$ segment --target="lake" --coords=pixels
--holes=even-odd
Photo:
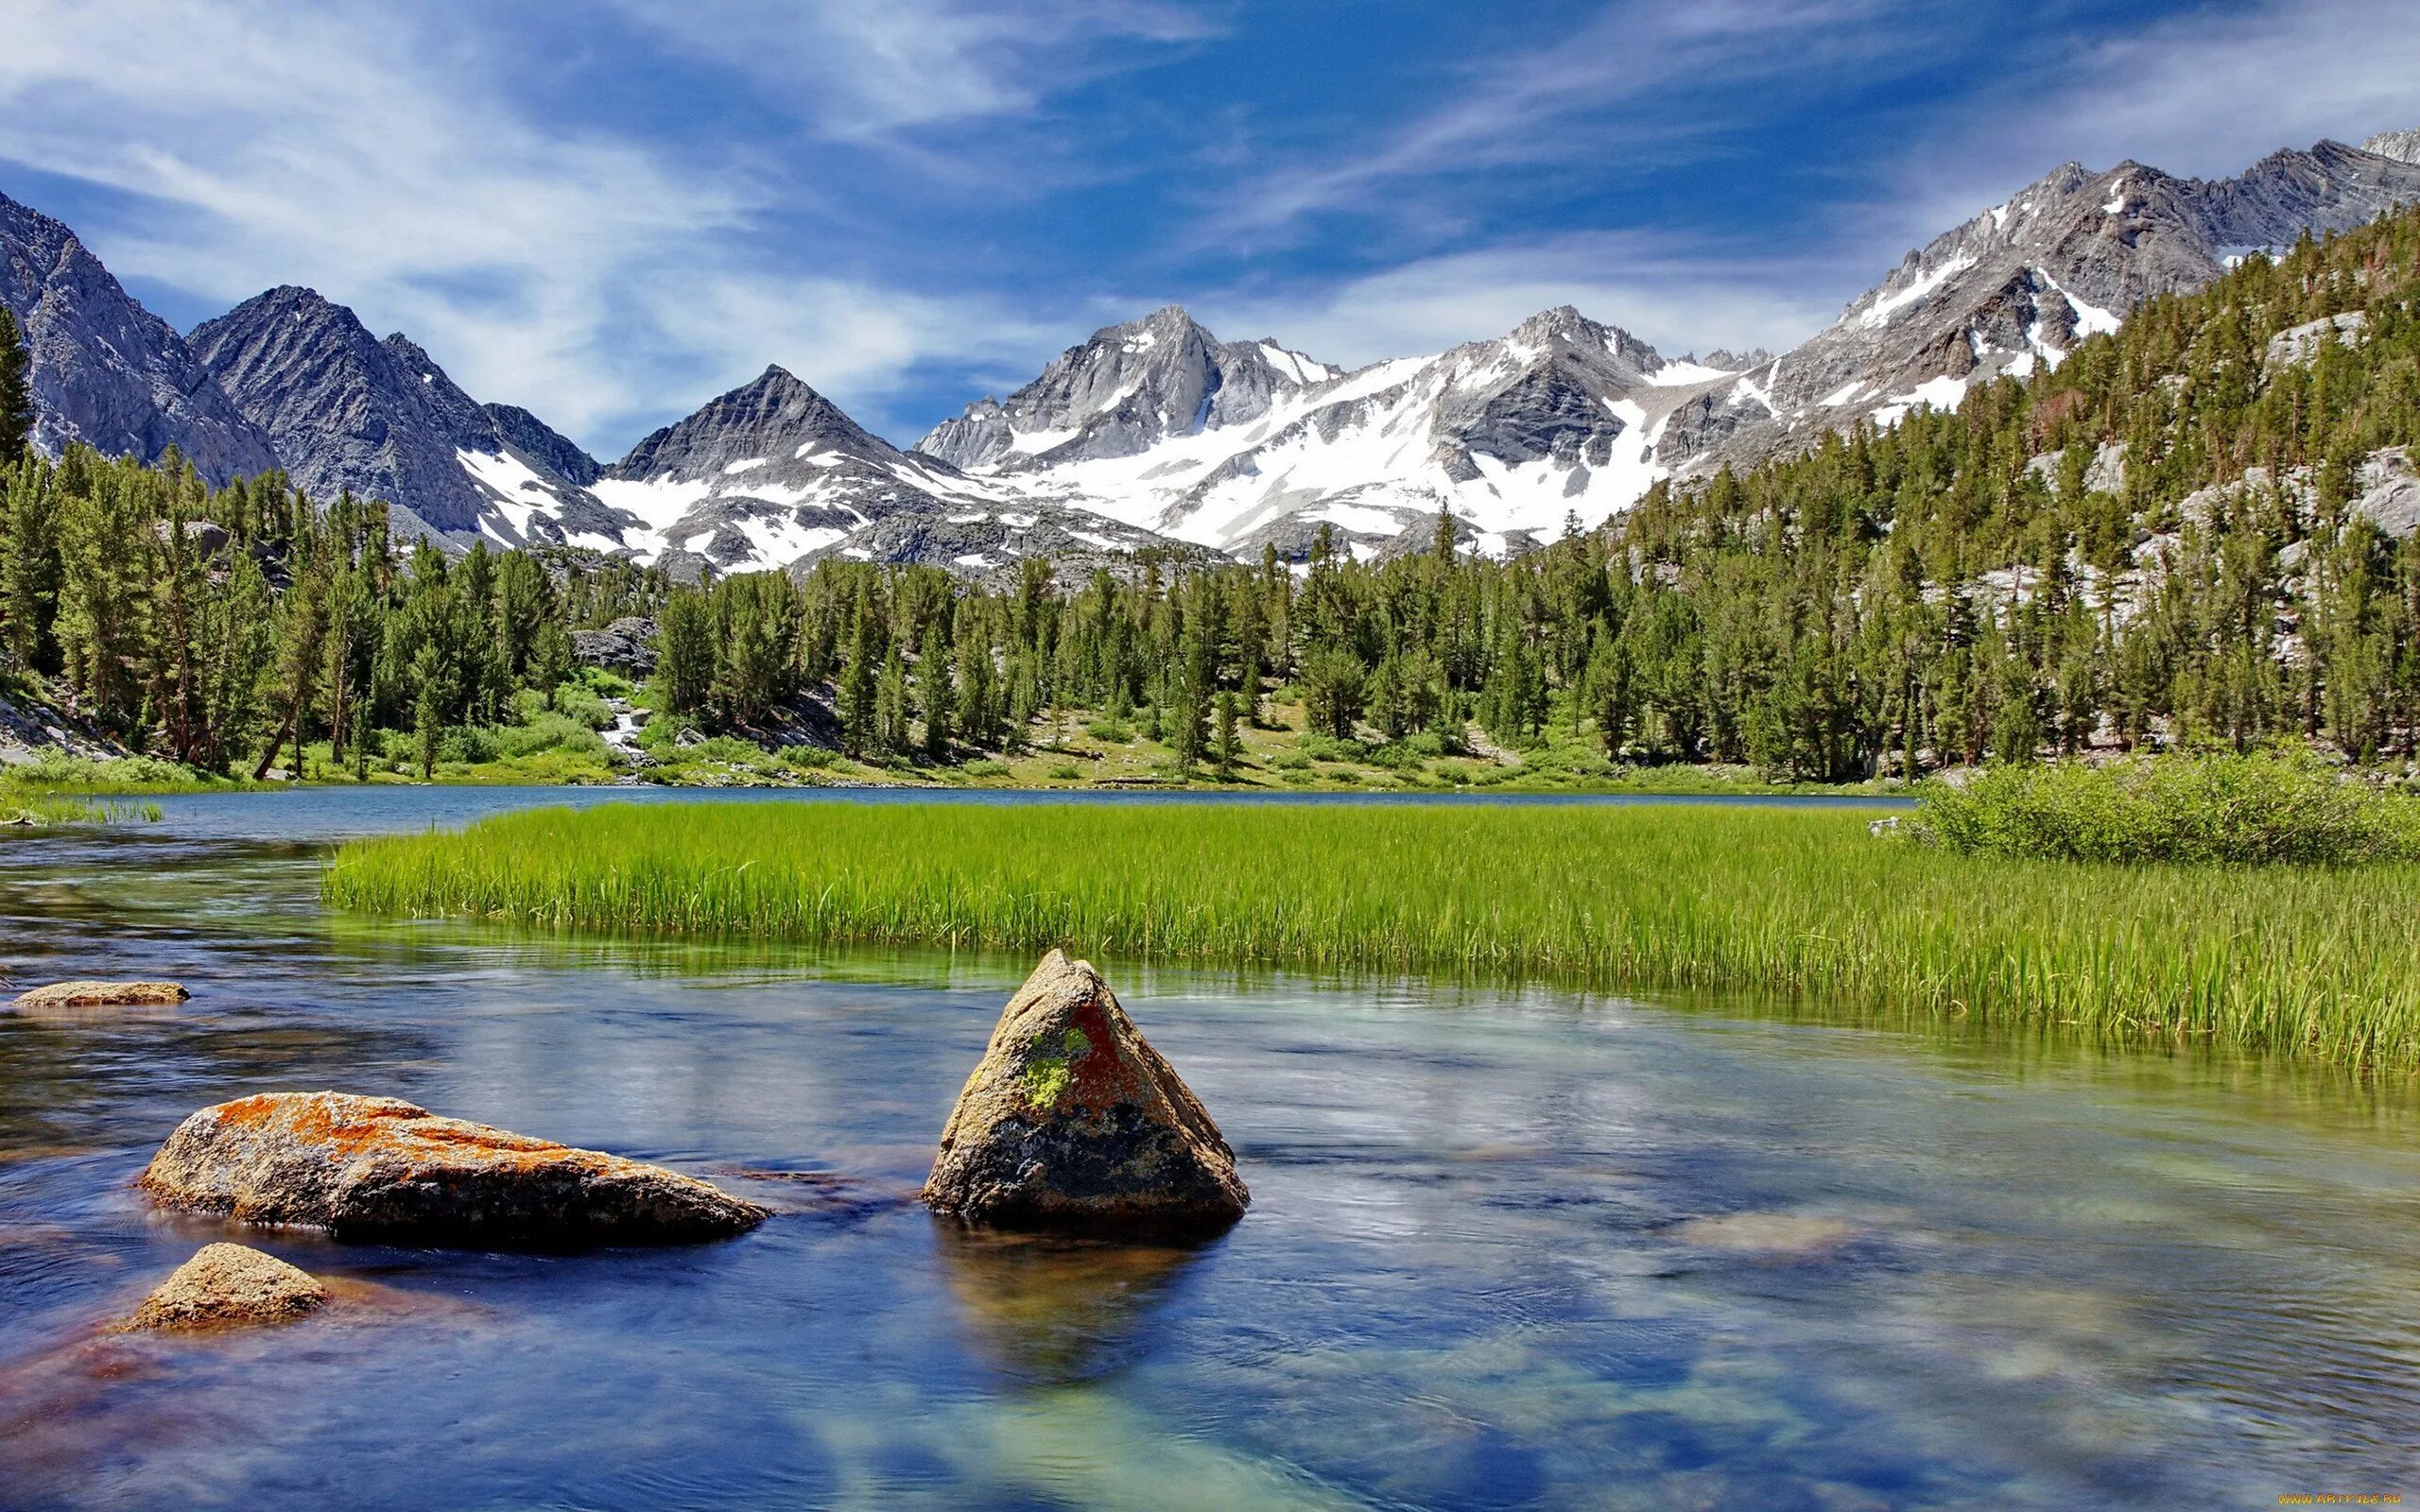
[[[1198,1249],[1065,1246],[960,1233],[912,1202],[953,1097],[1029,960],[529,937],[461,924],[372,924],[322,912],[316,873],[334,837],[464,820],[504,805],[631,799],[628,790],[338,789],[167,799],[163,822],[0,839],[1,969],[18,987],[71,975],[173,976],[196,994],[179,1010],[0,1017],[0,1507],[2006,1508],[2275,1506],[2280,1496],[2412,1491],[2420,1440],[2420,1096],[2304,1067],[1755,1012],[1753,1005],[1178,971],[1101,960],[1129,1009],[1222,1124],[1255,1201],[1239,1227]],[[780,1210],[752,1235],[702,1247],[538,1255],[354,1246],[150,1212],[129,1182],[186,1112],[244,1092],[326,1088],[403,1095],[439,1111],[674,1165]],[[234,1236],[350,1284],[338,1306],[287,1327],[202,1338],[96,1336],[201,1243]]]

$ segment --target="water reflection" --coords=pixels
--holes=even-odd
[[[938,1258],[968,1335],[991,1366],[1008,1379],[1032,1385],[1061,1385],[1100,1378],[1117,1369],[1144,1347],[1155,1314],[1204,1246],[1124,1245],[1102,1241],[978,1229],[936,1216],[934,1223]]]
[[[37,1017],[0,1011],[0,1507],[246,1506],[1479,1507],[2200,1508],[2408,1477],[2420,1433],[2420,1105],[2409,1086],[2206,1055],[2169,1057],[1927,1021],[1876,1030],[1846,1005],[1634,1005],[1557,991],[1111,967],[1129,1008],[1221,1121],[1256,1197],[1241,1225],[1198,1251],[1055,1242],[939,1227],[912,1199],[952,1101],[1028,960],[514,936],[466,925],[356,925],[318,912],[314,852],[177,831],[0,844],[0,972],[182,978],[197,995],[173,1012]],[[445,1112],[675,1164],[776,1209],[752,1235],[692,1248],[537,1256],[355,1246],[149,1211],[129,1183],[179,1118],[239,1092],[316,1086],[394,1093]],[[338,1283],[343,1304],[287,1327],[207,1340],[99,1340],[95,1332],[211,1238],[254,1243]]]

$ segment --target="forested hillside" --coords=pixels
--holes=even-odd
[[[527,726],[565,697],[575,631],[632,614],[658,617],[658,733],[812,730],[858,757],[939,762],[1057,740],[1079,727],[1165,746],[1171,765],[1220,765],[1279,697],[1331,742],[1590,747],[1627,761],[1748,763],[1788,779],[1837,781],[2110,746],[2308,736],[2365,760],[2410,758],[2420,715],[2420,491],[2401,453],[2420,426],[2420,215],[2403,214],[2354,233],[2250,261],[2202,293],[2156,299],[2049,370],[1979,386],[1958,409],[1827,438],[1810,455],[1685,486],[1658,485],[1633,513],[1509,563],[1461,554],[1444,517],[1427,552],[1363,562],[1322,543],[1306,563],[1201,566],[1154,558],[1070,586],[1032,561],[1011,586],[986,591],[937,570],[826,560],[800,579],[762,573],[681,589],[629,564],[574,553],[398,553],[380,505],[341,498],[316,508],[273,473],[213,492],[174,457],[150,470],[76,449],[55,465],[1,437],[0,632],[16,677],[132,747],[214,770],[268,770],[280,749],[324,738],[339,768],[429,768],[449,732]]]

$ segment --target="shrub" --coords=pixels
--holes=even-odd
[[[1301,737],[1297,749],[1312,760],[1333,762],[1358,762],[1368,759],[1371,751],[1357,741],[1340,740],[1324,733],[1310,731]]]
[[[960,768],[966,776],[979,778],[995,778],[1009,776],[1011,769],[1004,763],[994,759],[979,758],[965,762]]]
[[[470,765],[494,761],[500,748],[496,731],[484,726],[458,726],[445,729],[440,741],[439,757],[441,762]]]
[[[800,745],[784,747],[780,754],[782,765],[800,770],[824,770],[834,765],[841,759],[838,752],[827,747],[809,745]]]
[[[1099,720],[1086,726],[1086,733],[1094,739],[1106,744],[1121,745],[1130,743],[1133,738],[1133,730],[1122,723],[1110,720]]]
[[[586,724],[558,713],[543,713],[516,728],[509,728],[493,732],[496,751],[507,758],[527,757],[549,750],[589,755],[600,760],[610,758],[610,749],[601,735]]]
[[[1079,767],[1072,764],[1062,764],[1048,768],[1046,774],[1049,779],[1056,781],[1079,781],[1082,775]]]
[[[1288,750],[1270,758],[1269,765],[1279,771],[1288,773],[1307,771],[1311,765],[1311,757],[1298,750]]]
[[[2343,865],[2420,855],[2420,827],[2407,802],[2343,778],[2307,754],[2162,755],[2095,767],[2077,762],[1989,767],[1961,789],[1931,783],[1901,833],[1917,843],[1961,853],[2064,860],[2146,863]]]
[[[632,682],[621,674],[600,667],[588,666],[578,669],[575,675],[575,682],[602,698],[631,698],[634,689]]]
[[[604,697],[579,682],[566,681],[555,689],[554,709],[557,713],[579,722],[593,730],[605,730],[614,723],[614,713]]]

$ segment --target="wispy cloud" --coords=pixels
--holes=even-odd
[[[1826,282],[1813,266],[1792,281],[1776,279],[1773,255],[1726,255],[1653,232],[1578,233],[1420,260],[1328,286],[1272,294],[1214,297],[1201,301],[1195,313],[1214,329],[1235,336],[1271,335],[1324,361],[1354,366],[1385,358],[1426,353],[1470,340],[1503,335],[1532,313],[1571,303],[1593,318],[1623,327],[1670,356],[1725,347],[1737,351],[1795,341],[1836,316],[1839,301],[1797,291]]]
[[[804,277],[750,232],[789,186],[768,181],[750,159],[678,160],[648,144],[555,127],[517,108],[512,59],[490,38],[415,26],[380,5],[295,7],[260,0],[19,0],[0,59],[0,103],[12,126],[0,152],[31,167],[127,192],[134,207],[94,237],[113,268],[228,304],[274,283],[307,283],[356,309],[378,330],[407,329],[474,394],[527,404],[572,433],[614,451],[639,423],[682,409],[775,359],[880,422],[886,399],[922,363],[992,360],[1029,336],[1029,325],[986,294],[923,295],[832,273]]]
[[[1915,241],[1956,223],[2069,159],[2099,170],[2129,159],[2181,175],[2229,177],[2279,147],[2307,147],[2328,136],[2357,145],[2371,133],[2420,125],[2420,94],[2412,64],[2420,56],[2420,6],[2363,0],[2205,0],[2124,33],[2063,45],[2045,38],[2027,66],[1945,107],[1934,129],[1912,143],[1899,163],[1877,164],[1879,184],[1872,204],[1853,210],[1894,241]]]
[[[1171,0],[1035,0],[998,6],[939,0],[612,0],[617,9],[677,51],[722,65],[760,84],[769,104],[804,118],[828,137],[857,140],[953,121],[1023,115],[1068,86],[1118,66],[1121,45],[1192,43],[1219,34],[1222,6],[1176,4]]]
[[[1413,183],[1513,166],[1591,159],[1603,173],[1622,170],[1621,153],[1667,150],[1677,141],[1739,128],[1710,112],[1652,109],[1722,84],[1789,74],[1803,89],[1822,70],[1847,60],[1874,60],[1917,39],[1870,25],[1878,16],[1909,8],[1893,0],[1814,0],[1780,8],[1759,0],[1703,0],[1685,6],[1651,0],[1622,0],[1603,7],[1579,31],[1531,50],[1483,60],[1462,71],[1434,106],[1340,151],[1323,147],[1240,181],[1219,197],[1217,222],[1224,229],[1272,231],[1328,213],[1365,214],[1392,203],[1410,215],[1436,215],[1432,201],[1404,193]]]

